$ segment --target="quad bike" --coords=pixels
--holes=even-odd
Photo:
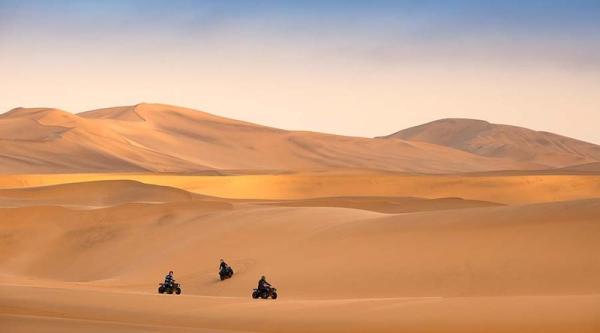
[[[269,297],[273,299],[277,299],[278,296],[276,288],[268,287],[266,289],[262,290],[257,289],[253,289],[252,298],[255,299],[261,298],[264,299],[268,299]]]
[[[233,270],[231,267],[227,266],[226,268],[220,270],[219,273],[220,279],[223,280],[230,278],[233,276]]]
[[[182,292],[181,288],[181,284],[173,282],[174,283],[169,284],[161,283],[159,285],[158,292],[161,294],[165,293],[169,294],[173,294],[174,293],[178,295]]]

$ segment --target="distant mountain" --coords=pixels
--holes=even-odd
[[[346,169],[374,169],[404,172],[427,173],[445,173],[498,170],[527,170],[600,161],[600,151],[597,146],[564,137],[509,126],[493,125],[481,121],[443,120],[437,123],[444,124],[420,131],[419,127],[402,131],[384,139],[352,137],[301,131],[289,131],[221,117],[200,111],[170,105],[141,103],[136,105],[101,109],[75,114],[52,108],[17,108],[0,115],[0,173],[130,172],[134,171],[194,173],[224,170],[257,171],[281,171]],[[486,132],[488,126],[512,129],[510,133],[503,130]]]
[[[480,120],[466,119],[442,119],[425,124],[405,129],[385,137],[406,140],[412,142],[425,142],[461,150],[481,156],[513,160],[514,161],[531,163],[546,167],[562,167],[579,164],[591,163],[600,161],[600,146],[586,142],[547,132],[533,130],[515,126],[495,124]]]

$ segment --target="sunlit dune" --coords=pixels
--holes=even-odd
[[[2,149],[0,156],[0,172],[7,173],[131,172],[139,171],[191,173],[212,170],[323,170],[350,168],[430,173],[466,172],[498,170],[545,169],[564,165],[536,159],[524,160],[509,154],[498,156],[483,156],[451,147],[423,142],[402,140],[395,138],[379,139],[343,136],[303,131],[288,131],[225,118],[199,111],[170,105],[141,103],[133,106],[109,108],[74,114],[52,108],[18,108],[0,115],[0,134]],[[589,158],[577,162],[595,161]]]
[[[525,327],[532,332],[595,332],[598,326],[600,262],[597,258],[598,249],[600,200],[593,199],[525,205],[477,207],[428,211],[440,204],[440,200],[418,200],[421,209],[405,214],[383,214],[363,209],[310,206],[348,205],[350,199],[318,199],[286,202],[301,207],[277,207],[254,201],[226,201],[198,196],[180,190],[127,181],[107,181],[1,191],[3,197],[18,198],[31,193],[31,200],[45,201],[46,205],[1,209],[0,241],[0,319],[19,333],[42,326],[58,330],[99,332],[107,329],[126,332],[177,331],[227,330],[265,332],[359,332],[373,330],[391,332],[424,328],[433,332],[473,331],[471,326],[496,322],[497,332],[519,332]],[[280,290],[281,296],[277,301],[252,300],[248,295],[262,273]],[[184,295],[156,295],[156,286],[170,268],[183,285]],[[233,279],[219,282],[216,263],[223,256],[237,271]],[[394,210],[403,200],[361,199],[363,203],[376,203],[379,210]],[[101,208],[81,209],[68,206],[86,204],[112,204],[130,202]],[[277,321],[262,321],[256,318],[267,311]],[[368,312],[370,321],[358,316]],[[111,197],[113,202],[100,201]]]
[[[159,203],[185,201],[202,198],[202,196],[194,194],[181,190],[169,187],[144,184],[129,180],[114,180],[110,181],[96,181],[81,183],[73,183],[31,188],[0,189],[0,206],[9,207],[48,205],[86,206],[93,207],[115,206],[121,204],[141,202],[150,203]]]
[[[454,148],[483,156],[501,158],[508,158],[518,161],[526,161],[554,167],[563,167],[572,165],[597,162],[600,157],[600,146],[547,132],[537,131],[515,126],[495,124],[480,120],[468,119],[441,119],[433,122],[402,130],[384,138],[396,138],[418,142],[426,142]]]
[[[0,176],[0,188],[14,188],[84,182],[99,180],[132,180],[144,183],[178,188],[198,194],[225,198],[277,200],[318,198],[327,197],[350,197],[365,196],[388,197],[415,197],[432,199],[447,198],[458,198],[491,202],[503,204],[529,203],[559,201],[600,197],[600,174],[530,174],[518,175],[486,173],[482,175],[414,175],[355,170],[308,173],[304,172],[272,175],[239,175],[219,176],[134,173],[120,174],[21,174]]]

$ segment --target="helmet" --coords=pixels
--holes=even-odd
[[[261,279],[264,280],[267,278],[263,275],[262,277],[261,275]]]
[[[169,270],[169,274],[173,274],[173,273],[172,269],[170,272]]]
[[[221,258],[220,261],[223,262],[224,262],[224,259]]]

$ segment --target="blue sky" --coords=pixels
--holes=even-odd
[[[153,101],[184,105],[231,117],[287,128],[309,129],[343,134],[372,136],[385,134],[404,127],[443,117],[471,117],[543,129],[600,142],[600,135],[586,120],[600,118],[600,1],[120,1],[0,1],[0,80],[5,88],[0,94],[0,111],[17,106],[47,105],[75,112],[106,106]],[[565,124],[566,114],[577,116],[581,123]]]

